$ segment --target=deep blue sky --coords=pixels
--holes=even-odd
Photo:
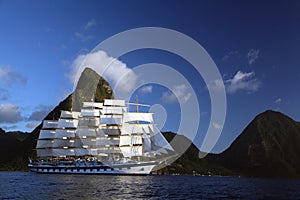
[[[222,76],[227,89],[227,117],[221,137],[213,152],[220,152],[230,145],[233,141],[256,115],[268,109],[278,110],[290,116],[300,122],[300,58],[300,1],[294,1],[141,1],[13,1],[0,1],[0,127],[9,130],[31,131],[40,121],[47,112],[55,106],[72,91],[73,85],[68,77],[72,70],[72,64],[79,55],[88,53],[99,43],[109,37],[122,31],[134,28],[152,26],[173,29],[189,36],[202,45],[214,60]],[[196,91],[200,102],[201,116],[200,130],[195,142],[199,146],[207,128],[210,114],[210,99],[200,76],[195,76],[188,63],[175,55],[165,52],[150,50],[132,52],[120,58],[129,68],[145,63],[154,62],[161,63],[171,66],[187,76]],[[170,102],[161,102],[161,95],[165,92],[164,88],[153,85],[150,93],[139,93],[141,101],[148,103],[162,103],[167,110],[169,118],[163,130],[176,130],[178,107]]]

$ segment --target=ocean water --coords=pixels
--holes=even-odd
[[[0,172],[0,199],[73,199],[71,200],[80,199],[300,199],[300,180],[284,179],[241,178],[233,177],[183,176],[156,175],[144,176],[113,176],[91,175],[55,175],[39,174],[28,172]]]

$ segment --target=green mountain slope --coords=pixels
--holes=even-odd
[[[237,172],[249,176],[276,177],[300,177],[300,124],[279,112],[270,111],[270,110],[258,115],[246,128],[238,137],[227,150],[215,157],[212,161]]]
[[[155,173],[172,174],[187,174],[216,175],[237,175],[236,173],[223,167],[223,166],[215,164],[214,162],[209,162],[209,158],[215,156],[212,154],[208,154],[204,159],[200,159],[199,155],[203,154],[189,139],[182,135],[177,135],[176,140],[179,142],[172,142],[176,145],[172,145],[173,149],[177,152],[182,152],[182,148],[188,145],[190,145],[182,155],[182,156],[168,166]],[[176,134],[171,132],[163,132],[164,137],[166,138],[168,142],[172,141]]]

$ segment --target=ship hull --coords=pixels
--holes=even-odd
[[[60,165],[52,166],[54,165],[34,164],[29,164],[28,166],[29,168],[32,172],[48,174],[85,174],[112,175],[148,175],[155,166],[157,164],[153,163],[136,163],[132,164],[126,164],[104,165],[85,166],[67,165]]]

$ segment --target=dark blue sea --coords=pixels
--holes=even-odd
[[[162,175],[140,176],[112,176],[90,175],[54,175],[38,174],[27,172],[0,172],[0,199],[73,199],[147,199],[300,199],[300,180],[278,179],[247,178],[202,176],[176,176]]]

